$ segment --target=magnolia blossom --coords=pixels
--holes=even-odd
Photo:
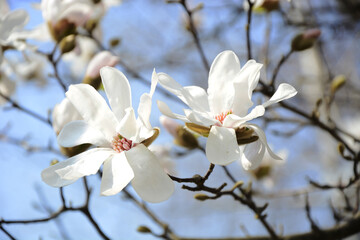
[[[213,62],[209,74],[207,93],[203,88],[192,86],[183,87],[168,75],[164,73],[158,73],[159,83],[166,89],[180,98],[191,109],[184,109],[185,116],[173,113],[170,109],[164,102],[158,101],[158,106],[163,115],[173,118],[183,120],[190,129],[208,137],[206,145],[206,156],[212,164],[226,165],[240,159],[245,170],[254,169],[259,165],[266,151],[275,159],[280,159],[268,146],[265,134],[261,128],[256,125],[247,122],[263,115],[266,107],[275,103],[294,96],[297,92],[290,84],[280,84],[274,95],[266,102],[253,108],[249,111],[253,104],[251,100],[252,93],[258,83],[262,64],[257,63],[253,60],[249,61],[240,69],[240,63],[236,55],[231,51],[224,51],[217,56]]]
[[[109,67],[103,67],[100,72],[105,91],[111,107],[112,112],[106,102],[94,88],[86,84],[79,84],[70,86],[66,96],[84,119],[71,122],[64,127],[58,136],[58,143],[66,148],[88,143],[98,146],[43,170],[42,175],[43,181],[54,187],[61,187],[72,183],[84,176],[95,174],[103,163],[103,172],[101,184],[101,194],[106,196],[118,193],[131,181],[133,187],[140,197],[149,202],[159,202],[168,199],[175,189],[172,181],[160,165],[156,157],[147,147],[159,132],[152,128],[149,121],[152,97],[157,83],[157,76],[154,70],[150,93],[145,93],[141,97],[138,109],[138,118],[136,119],[132,106],[130,85],[126,77],[117,69]]]
[[[2,47],[6,46],[18,48],[17,49],[23,50],[25,46],[25,44],[23,41],[19,41],[19,37],[17,34],[27,23],[29,18],[27,12],[24,10],[19,9],[14,11],[9,12],[4,15],[0,16],[0,62],[2,61],[2,57],[3,53]]]
[[[64,98],[60,104],[55,105],[52,115],[52,122],[54,131],[58,134],[59,134],[62,129],[63,129],[65,125],[73,121],[79,120],[83,120],[80,114],[68,98]]]
[[[118,63],[119,59],[119,58],[115,56],[111,53],[108,51],[102,51],[98,53],[92,58],[92,59],[89,64],[86,71],[86,76],[91,78],[95,78],[100,77],[100,69],[105,66],[109,66],[113,67],[114,66]]]

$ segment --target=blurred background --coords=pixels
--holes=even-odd
[[[359,152],[360,124],[360,82],[359,75],[360,57],[360,2],[355,0],[312,1],[308,0],[273,0],[273,6],[254,7],[251,25],[252,58],[264,65],[261,71],[261,79],[266,83],[270,82],[276,67],[282,57],[290,52],[292,38],[310,29],[321,29],[321,35],[311,48],[291,53],[279,71],[275,85],[288,82],[298,90],[298,96],[285,101],[311,115],[314,111],[320,120],[329,126],[336,126],[348,134],[340,134],[349,146]],[[265,129],[269,143],[274,151],[283,157],[284,161],[264,160],[261,167],[251,172],[244,171],[239,163],[232,163],[228,167],[236,178],[246,183],[252,181],[255,200],[258,204],[269,202],[267,212],[268,220],[277,232],[285,235],[310,231],[311,227],[304,210],[306,193],[308,193],[312,217],[321,228],[329,228],[338,222],[330,205],[346,216],[355,209],[347,210],[346,198],[353,206],[357,205],[359,182],[345,190],[345,194],[337,190],[324,190],[312,187],[309,183],[309,179],[325,184],[347,183],[354,173],[352,161],[345,161],[338,151],[338,142],[327,133],[304,118],[275,104],[262,119],[254,121]],[[151,71],[166,72],[183,85],[197,85],[207,89],[208,71],[201,57],[193,36],[189,16],[182,5],[161,0],[125,0],[107,9],[96,28],[96,39],[104,48],[112,51],[121,60],[116,67],[125,73],[131,83],[133,104],[137,107],[141,94],[150,90]],[[56,142],[56,134],[50,126],[14,108],[4,100],[0,109],[0,217],[7,220],[44,218],[61,207],[59,190],[42,183],[40,173],[55,159],[60,161],[67,158],[61,153]],[[176,183],[175,193],[168,201],[158,204],[148,204],[149,208],[179,236],[207,238],[259,236],[268,233],[248,208],[226,196],[216,200],[198,201],[194,199],[194,193],[181,189],[181,184]],[[28,38],[27,42],[38,50],[6,51],[0,67],[1,74],[9,79],[14,87],[13,91],[9,91],[12,100],[46,118],[51,115],[54,106],[63,100],[64,92],[54,77],[54,72],[51,63],[39,52],[50,53],[55,43],[44,35]],[[246,32],[247,16],[246,5],[241,0],[207,1],[190,0],[185,3],[193,13],[191,17],[208,65],[220,51],[231,50],[237,54],[243,66],[247,60]],[[93,189],[90,204],[91,213],[105,233],[112,239],[157,239],[153,235],[136,232],[137,227],[144,224],[158,234],[163,230],[137,206],[122,193],[109,197],[100,197],[100,178],[95,175],[88,177],[89,186]],[[166,101],[175,113],[181,113],[185,106],[174,98],[167,98],[159,85],[154,97],[151,118],[152,125],[161,128],[161,135],[153,144],[166,167],[173,175],[185,178],[198,174],[203,175],[209,167],[209,162],[201,151],[187,149],[173,144],[173,137],[163,129],[159,121],[160,113],[155,103],[156,99]],[[2,225],[17,239],[102,239],[89,222],[80,212],[67,212],[53,220],[41,223]],[[57,66],[59,74],[67,86],[82,82],[89,62],[96,53],[102,50],[95,40],[78,35],[76,49],[62,56]],[[25,30],[39,29],[44,22],[39,1],[15,0],[3,1],[0,18],[8,11],[4,7],[6,2],[10,10],[25,9],[30,17]],[[84,203],[85,193],[82,180],[64,188],[66,202],[76,207]],[[230,183],[221,167],[216,167],[207,184],[217,188],[224,182]],[[263,102],[268,98],[262,94],[260,87],[253,97],[253,102]],[[342,78],[344,84],[334,90],[334,79]],[[138,197],[129,185],[126,190]],[[9,238],[1,230],[0,239]],[[200,143],[205,146],[206,139],[199,138]]]

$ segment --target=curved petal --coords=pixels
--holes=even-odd
[[[209,106],[206,92],[202,88],[195,86],[193,86],[183,87],[167,74],[165,73],[159,73],[158,76],[159,84],[164,87],[164,88],[178,97],[187,105],[191,108],[195,110],[202,111],[209,111]]]
[[[246,171],[251,170],[257,168],[260,164],[264,156],[265,152],[265,145],[259,140],[252,143],[251,143],[241,147],[244,148],[241,158],[241,162],[243,167]]]
[[[57,138],[59,144],[64,147],[70,147],[77,146],[83,144],[88,143],[92,144],[96,146],[106,147],[110,147],[111,144],[100,131],[92,127],[84,121],[79,120],[77,121],[73,121],[65,125],[59,134]]]
[[[104,162],[102,179],[101,182],[101,195],[107,196],[114,195],[120,192],[134,177],[134,173],[128,162],[126,158],[125,152],[121,152],[120,154],[116,154],[110,159],[108,159]]]
[[[66,93],[66,95],[71,102],[86,122],[103,133],[108,141],[111,141],[115,132],[118,122],[114,115],[111,111],[103,97],[92,87],[86,84],[78,84],[74,85],[71,85]]]
[[[260,71],[262,64],[257,63],[253,60],[249,60],[241,69],[238,75],[234,84],[235,94],[232,109],[234,114],[240,116],[244,116],[247,114],[248,110],[253,104],[252,99],[251,101],[253,91],[257,85],[259,80],[260,75]]]
[[[229,114],[225,119],[223,123],[223,126],[226,127],[236,128],[240,126],[240,125],[244,123],[260,116],[264,115],[265,111],[265,108],[261,105],[259,105],[252,109],[252,110],[249,114],[244,117],[240,117],[235,115],[236,114]]]
[[[131,89],[128,80],[124,74],[115,68],[109,67],[103,67],[100,71],[101,78],[103,83],[106,94],[109,100],[110,105],[114,114],[119,122],[121,121],[125,114],[126,109],[132,106],[131,97]]]
[[[155,203],[167,200],[174,192],[174,184],[168,175],[167,175],[154,154],[146,147],[142,144],[139,145],[126,152],[125,153],[129,163],[133,170],[135,176],[131,183],[133,187],[138,194],[142,199],[146,201]]]
[[[78,179],[84,176],[95,174],[99,169],[102,163],[108,158],[115,153],[112,149],[104,148],[95,148],[86,151],[80,154],[58,163],[43,170],[41,174],[42,180],[47,184],[54,187],[60,187],[68,185],[74,182]]]
[[[55,105],[54,110],[53,108],[52,118],[53,122],[52,122],[54,130],[58,135],[59,133],[66,124],[72,121],[79,120],[83,119],[77,110],[69,100],[68,98],[64,98],[61,102],[60,104]]]
[[[211,116],[209,116],[209,114],[188,109],[184,109],[184,112],[187,118],[188,119],[193,123],[204,126],[209,126],[218,123],[220,124],[220,122]]]
[[[196,86],[187,86],[183,88],[183,91],[187,94],[184,94],[184,95],[186,99],[189,104],[187,105],[189,106],[193,109],[199,111],[210,112],[210,109],[208,99],[208,95],[204,89],[200,87]]]
[[[189,122],[189,121],[185,116],[178,114],[173,113],[167,104],[159,100],[158,99],[157,104],[159,109],[162,114],[166,116],[174,119],[178,119],[183,121],[185,122]]]
[[[263,130],[258,126],[254,124],[247,124],[246,126],[250,127],[255,131],[258,136],[260,141],[265,145],[266,149],[271,157],[276,160],[282,160],[282,158],[275,154],[271,149],[267,143],[266,135],[265,134]]]
[[[296,95],[297,93],[296,89],[289,84],[283,83],[281,84],[280,84],[278,88],[272,97],[266,102],[262,104],[265,107],[269,106],[273,104],[284,100],[292,97]]]
[[[0,43],[7,44],[7,41],[11,33],[16,30],[23,28],[25,26],[29,19],[29,17],[26,11],[21,9],[17,9],[6,14],[3,19],[0,23]]]
[[[240,158],[240,149],[237,143],[236,138],[235,130],[231,128],[226,128],[222,127],[212,126],[209,135],[206,145],[206,155],[209,161],[214,164],[222,165],[226,165],[232,163]]]
[[[224,51],[217,55],[211,66],[209,74],[208,85],[208,90],[207,90],[210,108],[214,114],[218,114],[224,111],[230,110],[233,104],[235,91],[234,90],[233,84],[240,69],[240,63],[237,57],[234,52],[230,51]]]
[[[122,136],[133,141],[136,141],[137,135],[138,135],[139,127],[138,127],[134,111],[132,107],[128,107],[130,108],[126,109],[126,113],[122,120],[117,127],[116,130]]]

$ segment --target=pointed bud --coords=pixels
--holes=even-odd
[[[311,48],[314,44],[316,40],[320,37],[321,33],[322,32],[318,29],[311,29],[309,30],[308,30],[303,33],[296,35],[293,39],[291,45],[292,51],[302,51]]]
[[[239,181],[237,182],[233,185],[233,186],[230,191],[234,191],[236,189],[242,186],[244,183],[243,181]]]
[[[140,225],[137,229],[138,232],[143,233],[152,233],[151,229],[150,229],[146,226],[142,226],[144,225],[141,226]]]
[[[121,39],[119,38],[112,38],[111,40],[110,38],[109,45],[113,48],[119,46],[121,43]]]
[[[338,91],[346,82],[346,77],[343,75],[339,75],[337,76],[332,80],[331,85],[331,94],[334,95],[336,91]]]
[[[60,42],[63,38],[69,35],[77,33],[76,32],[76,26],[75,24],[70,22],[66,19],[63,19],[59,21],[54,25],[52,23],[48,22],[48,27],[51,35],[54,39],[56,42]]]
[[[52,166],[56,164],[60,162],[56,159],[53,159],[50,163],[51,167]]]
[[[101,85],[100,70],[103,67],[108,66],[113,67],[118,63],[119,59],[119,58],[115,56],[111,53],[108,51],[104,51],[97,53],[92,59],[89,64],[86,71],[85,77],[82,82],[92,86],[96,89],[99,89],[100,85]]]
[[[73,34],[70,35],[65,37],[61,40],[60,45],[60,49],[62,53],[63,54],[67,53],[71,51],[75,48],[76,44],[76,36]]]
[[[175,121],[165,116],[161,116],[160,119],[161,124],[162,124],[167,131],[174,137],[174,143],[177,145],[190,149],[194,149],[198,147],[199,145],[197,140],[195,136],[189,131]]]
[[[200,194],[195,194],[194,197],[196,200],[203,201],[210,199],[210,197],[209,196],[205,194],[199,193]]]

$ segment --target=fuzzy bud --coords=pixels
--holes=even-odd
[[[209,196],[205,194],[199,193],[200,194],[195,194],[194,197],[196,200],[203,201],[210,199],[210,197]]]
[[[303,33],[296,35],[293,39],[291,43],[292,52],[293,51],[302,51],[311,48],[314,44],[316,40],[320,37],[321,33],[322,32],[318,29],[309,29]]]
[[[62,53],[63,54],[67,53],[71,51],[75,48],[76,44],[76,35],[75,37],[74,33],[63,38],[60,43],[60,49]]]
[[[189,149],[193,149],[198,147],[199,145],[197,140],[195,136],[183,126],[179,124],[175,121],[165,116],[161,116],[160,119],[161,124],[162,124],[167,131],[174,137],[174,142],[175,144]]]
[[[108,66],[113,67],[118,63],[119,59],[119,58],[115,56],[108,51],[104,51],[97,53],[92,59],[87,68],[85,77],[82,82],[90,85],[97,89],[100,87],[101,82],[100,73],[100,69],[103,67]]]
[[[152,233],[151,229],[150,229],[146,226],[141,225],[141,227],[140,225],[137,229],[138,232],[143,233]]]
[[[343,87],[346,82],[346,77],[343,75],[339,75],[337,76],[332,80],[331,85],[331,93],[332,95],[342,87]]]
[[[56,42],[60,42],[63,38],[69,35],[77,33],[76,32],[76,26],[75,24],[70,22],[66,19],[62,19],[54,25],[52,25],[49,21],[48,25],[50,32],[52,36]]]

